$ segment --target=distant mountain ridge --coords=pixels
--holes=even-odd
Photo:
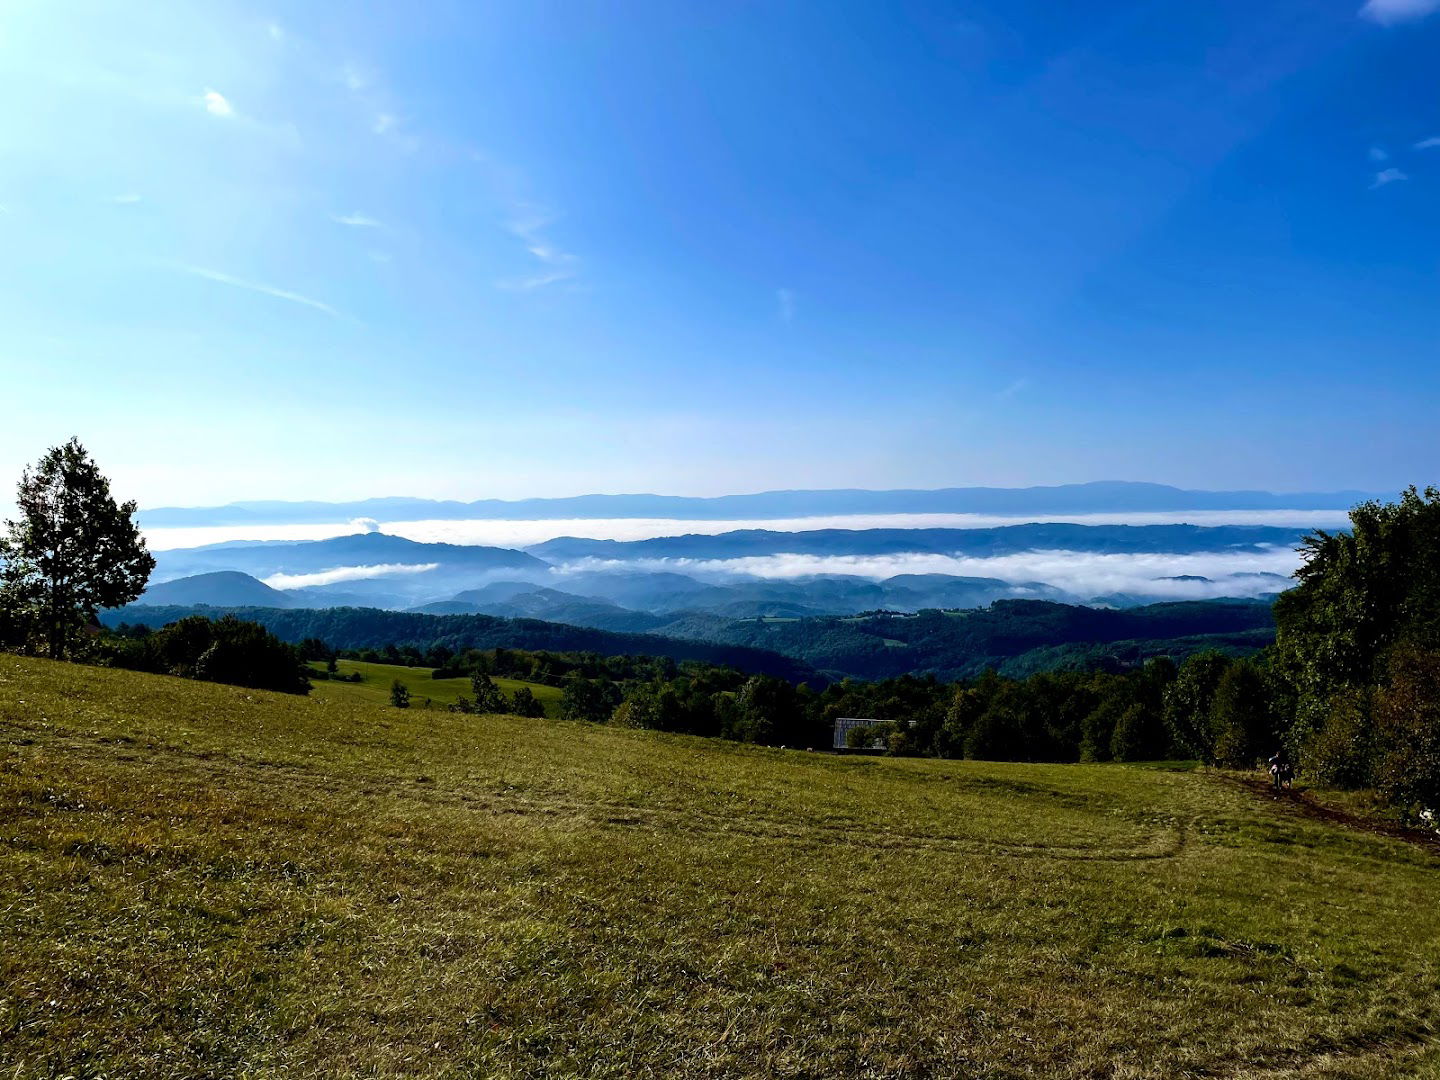
[[[990,557],[1037,550],[1072,550],[1096,553],[1187,552],[1234,550],[1258,551],[1277,546],[1297,547],[1306,529],[1250,525],[1201,526],[1178,524],[1154,525],[1099,525],[1040,523],[964,529],[830,529],[790,532],[763,530],[740,530],[716,534],[690,534],[629,541],[561,537],[528,547],[525,551],[551,563],[587,559],[627,561],[645,559],[728,559],[786,554],[826,556],[920,553]]]
[[[162,507],[140,511],[141,524],[148,527],[279,524],[328,524],[362,517],[383,520],[546,520],[576,518],[666,518],[686,520],[737,520],[861,514],[933,513],[969,513],[1002,515],[1231,510],[1345,510],[1376,495],[1356,491],[1285,493],[1258,491],[1202,491],[1146,482],[1100,481],[1089,483],[1020,488],[970,487],[880,490],[850,489],[773,491],[712,497],[671,496],[651,494],[592,495],[514,500],[484,499],[471,502],[392,497],[343,502],[299,501],[251,501],[201,508]]]

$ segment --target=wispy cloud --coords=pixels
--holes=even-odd
[[[382,227],[380,221],[358,212],[348,214],[331,214],[331,220],[339,224],[353,227],[374,228]]]
[[[132,205],[142,202],[142,196],[137,193],[123,193],[108,197],[105,201],[115,205]]]
[[[780,288],[775,291],[780,319],[787,324],[793,322],[796,311],[796,294],[790,288]]]
[[[1368,0],[1360,10],[1360,16],[1383,25],[1392,25],[1421,19],[1440,9],[1440,0]]]
[[[386,112],[380,112],[375,115],[372,125],[372,132],[377,135],[384,135],[394,130],[398,121],[393,114]]]
[[[212,89],[207,89],[202,96],[201,100],[207,112],[214,116],[230,118],[234,116],[235,112],[231,104],[222,94]]]
[[[200,267],[184,265],[178,268],[185,273],[208,280],[279,299],[318,310],[332,317],[341,318],[340,313],[328,304],[295,292],[235,277],[221,272]]]
[[[1031,384],[1030,378],[1022,377],[1013,381],[996,393],[995,397],[1000,400],[1007,400],[1012,398],[1026,390]]]
[[[275,41],[283,41],[286,35],[283,28],[277,23],[272,21],[267,24],[266,30],[271,39]]]
[[[1436,148],[1440,148],[1440,136],[1433,136],[1420,140],[1413,144],[1413,149],[1418,150],[1423,150]]]
[[[432,571],[438,567],[438,563],[419,564],[380,564],[361,566],[341,567],[319,572],[300,574],[290,574],[278,573],[262,580],[270,587],[283,590],[386,577],[420,574]]]
[[[507,230],[524,244],[528,253],[541,264],[542,269],[536,273],[497,282],[499,288],[516,290],[530,290],[572,279],[578,271],[579,257],[561,249],[545,237],[544,232],[556,220],[553,216],[529,206],[517,207],[518,214],[506,225]]]
[[[1392,167],[1377,172],[1370,187],[1373,190],[1396,182],[1405,181],[1410,178],[1408,174],[1397,168]]]
[[[1368,153],[1371,162],[1380,163],[1387,161],[1390,155],[1382,148],[1378,146],[1370,146]]]

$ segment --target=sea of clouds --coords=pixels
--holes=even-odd
[[[1179,554],[1149,553],[1104,554],[1065,550],[1040,550],[994,557],[976,557],[921,553],[850,556],[782,554],[720,560],[654,559],[631,561],[587,559],[560,566],[559,573],[629,570],[668,571],[717,582],[754,578],[793,581],[826,574],[850,575],[879,580],[903,574],[935,574],[995,578],[1013,584],[1043,582],[1083,599],[1117,592],[1163,599],[1198,599],[1252,596],[1279,591],[1287,583],[1259,574],[1290,576],[1299,564],[1299,555],[1289,547],[1268,547],[1259,552],[1222,552]],[[1179,577],[1207,578],[1203,581],[1171,580]]]

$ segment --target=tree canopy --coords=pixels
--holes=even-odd
[[[108,481],[76,437],[61,446],[51,448],[32,469],[25,469],[17,491],[18,518],[7,522],[4,536],[0,538],[0,591],[1,627],[20,644],[39,643],[53,659],[68,655],[79,629],[102,609],[128,604],[142,595],[154,564],[134,520],[136,502],[116,503]]]

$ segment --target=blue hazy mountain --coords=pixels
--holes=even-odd
[[[767,530],[741,530],[717,534],[690,534],[631,541],[599,540],[563,536],[525,549],[552,563],[592,559],[622,561],[658,559],[700,559],[717,560],[788,554],[820,556],[922,553],[990,557],[1040,550],[1061,550],[1101,554],[1242,551],[1260,552],[1271,547],[1296,547],[1307,530],[1272,526],[1100,525],[1049,523],[970,529],[831,529],[794,532]]]
[[[893,529],[804,531],[741,530],[715,535],[691,534],[628,542],[564,537],[528,550],[420,542],[374,532],[303,542],[233,543],[159,553],[155,582],[141,603],[326,608],[359,607],[441,614],[483,614],[507,618],[531,618],[625,632],[643,632],[679,615],[709,615],[732,619],[840,616],[879,610],[976,609],[1004,600],[1033,599],[1111,607],[1136,607],[1173,594],[1176,585],[1215,586],[1215,581],[1193,574],[1154,578],[1154,589],[1139,581],[1125,591],[1098,588],[1092,593],[1069,592],[1045,581],[913,572],[882,579],[848,572],[795,575],[783,565],[784,578],[743,572],[745,558],[854,556],[961,555],[979,559],[1041,550],[1110,555],[1222,553],[1261,557],[1299,543],[1301,530],[1264,526],[1026,524],[984,529]],[[1235,587],[1238,594],[1273,593],[1288,587],[1288,578],[1256,569]]]
[[[853,489],[776,491],[704,498],[647,494],[600,495],[516,500],[443,501],[398,497],[342,502],[253,501],[206,508],[157,508],[141,511],[140,520],[147,527],[343,522],[357,517],[381,520],[548,520],[578,518],[668,518],[686,520],[733,520],[890,513],[972,513],[1010,515],[1177,512],[1213,510],[1346,510],[1373,495],[1356,491],[1289,493],[1189,490],[1160,484],[1120,481],[1023,488],[968,487],[931,490],[869,490]]]
[[[272,588],[248,574],[230,570],[224,570],[158,583],[147,588],[138,603],[146,605],[202,605],[218,607],[261,606],[270,607],[301,606],[290,593]]]
[[[544,561],[521,551],[493,547],[419,542],[377,532],[366,532],[313,541],[230,544],[158,552],[156,576],[177,577],[223,569],[241,570],[259,578],[277,574],[312,574],[343,567],[436,564],[441,570],[463,572],[504,570],[542,572],[548,568]]]

